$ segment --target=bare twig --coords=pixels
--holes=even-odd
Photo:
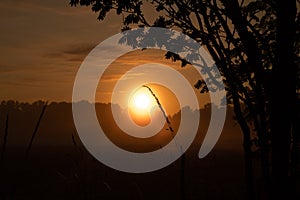
[[[174,132],[174,131],[172,127],[171,128],[171,123],[167,115],[166,114],[166,113],[163,108],[159,100],[155,94],[149,86],[144,85],[141,87],[144,87],[148,89],[151,93],[152,95],[155,99],[160,109],[163,114],[168,125],[168,127],[173,134]]]
[[[6,148],[8,133],[8,114],[6,115],[5,130],[3,139],[3,143],[1,155],[1,164],[4,160],[4,157]]]
[[[25,154],[25,160],[27,159],[31,148],[33,143],[33,141],[35,137],[39,126],[42,118],[44,114],[45,110],[47,106],[48,102],[46,102],[43,107],[40,115],[34,130],[30,141]]]
[[[170,129],[171,135],[173,138],[177,149],[179,150],[176,140],[174,139],[175,137],[174,133],[174,129],[172,128],[171,123],[167,115],[160,102],[158,98],[149,86],[145,85],[143,85],[141,86],[147,88],[155,99],[160,109],[163,114],[168,126],[169,131]]]

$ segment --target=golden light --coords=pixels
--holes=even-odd
[[[155,105],[154,97],[151,94],[147,88],[141,88],[133,94],[131,98],[129,103],[129,107],[137,112],[149,112],[151,108]]]
[[[144,126],[151,122],[151,118],[151,110],[156,104],[154,97],[151,95],[150,91],[146,88],[141,88],[133,92],[128,103],[129,103],[129,112],[132,119],[135,123],[141,126]]]
[[[141,109],[145,109],[149,106],[150,100],[148,96],[146,94],[142,93],[142,94],[135,95],[134,100],[134,104],[137,108]]]

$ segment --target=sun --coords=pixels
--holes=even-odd
[[[135,107],[139,108],[140,109],[146,109],[149,105],[150,104],[150,100],[149,98],[146,94],[142,93],[142,94],[135,95],[134,99],[134,103]]]
[[[137,112],[149,112],[152,107],[153,105],[154,107],[155,103],[153,100],[153,97],[149,91],[145,88],[141,88],[133,94],[131,98],[129,103],[131,108]]]
[[[155,105],[155,100],[148,89],[146,88],[141,88],[139,89],[134,91],[130,97],[128,104],[129,110],[129,115],[132,120],[138,125],[141,126],[145,126],[151,122],[151,111],[152,109]]]

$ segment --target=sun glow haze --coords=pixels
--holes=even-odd
[[[148,96],[145,94],[139,94],[135,96],[134,99],[134,106],[140,109],[146,109],[149,105],[150,101]]]
[[[151,109],[155,106],[155,102],[154,98],[151,94],[148,89],[144,88],[139,89],[133,93],[128,103],[130,117],[135,123],[141,126],[145,126],[149,124],[151,120]]]
[[[155,102],[154,98],[151,94],[150,91],[146,88],[141,88],[134,92],[129,101],[129,107],[135,110],[137,111],[135,112],[150,112],[151,109],[154,105],[155,107]]]

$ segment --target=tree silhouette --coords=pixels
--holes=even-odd
[[[104,20],[108,12],[115,10],[117,14],[123,15],[123,31],[137,26],[141,27],[150,26],[177,29],[194,39],[202,45],[206,47],[216,63],[221,73],[226,87],[228,102],[233,105],[236,118],[242,130],[244,138],[244,148],[246,179],[251,200],[255,198],[253,185],[252,154],[252,145],[258,145],[261,157],[261,166],[265,189],[269,189],[270,184],[269,145],[272,136],[272,166],[275,179],[280,180],[287,178],[289,163],[288,158],[291,153],[289,149],[291,132],[291,124],[298,115],[295,111],[296,99],[296,81],[297,75],[295,61],[295,45],[299,46],[296,39],[300,32],[295,19],[298,23],[300,17],[296,18],[296,1],[291,1],[286,5],[278,0],[258,0],[254,1],[222,0],[148,0],[149,5],[145,5],[145,1],[139,0],[70,0],[70,5],[91,6],[92,11],[99,13],[98,20]],[[183,67],[189,64],[185,59],[169,51],[165,57],[174,61],[181,61]],[[152,22],[144,13],[144,9],[153,7],[159,16]],[[202,92],[207,92],[207,87],[204,81],[199,80],[194,86]],[[298,126],[294,122],[294,145],[299,137],[296,132]],[[279,93],[284,97],[285,101],[278,97]],[[283,14],[288,10],[292,11],[287,15]]]
[[[294,113],[297,112],[296,102],[297,98],[296,92],[297,80],[297,67],[295,63],[295,58],[294,49],[296,38],[296,26],[295,19],[297,14],[295,1],[283,2],[278,0],[276,3],[277,25],[277,35],[275,59],[273,70],[272,84],[273,86],[271,94],[271,122],[272,144],[272,161],[274,185],[274,198],[285,198],[295,196],[288,191],[290,191],[288,178],[289,176],[289,165],[292,128],[296,129],[298,125],[293,124],[294,118],[300,113]],[[294,130],[294,138],[297,142],[299,133]],[[281,94],[283,98],[278,97]],[[285,12],[289,9],[289,13]]]

